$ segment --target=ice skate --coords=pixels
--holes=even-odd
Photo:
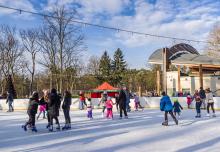
[[[49,126],[49,131],[52,132],[53,132],[53,125]]]
[[[47,129],[50,128],[50,124],[49,123],[46,127]]]
[[[36,127],[33,127],[32,130],[32,132],[37,132],[37,131]]]
[[[213,113],[212,117],[216,117],[216,115],[217,114]]]
[[[66,130],[67,128],[66,124],[63,128],[62,126],[62,130]]]
[[[22,125],[22,128],[25,130],[23,131],[27,131],[27,129],[26,125]]]
[[[207,115],[206,113],[206,117],[210,117],[210,116],[209,112]]]
[[[166,121],[161,124],[164,126],[168,126],[168,121]]]

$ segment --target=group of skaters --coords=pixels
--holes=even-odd
[[[40,99],[38,92],[34,91],[29,100],[28,109],[27,108],[27,113],[29,117],[28,121],[23,125],[22,124],[22,128],[26,131],[29,129],[33,131],[33,132],[37,132],[37,129],[35,123],[36,114],[37,114],[39,108],[39,113],[37,116],[38,120],[42,113],[44,117],[42,118],[47,119],[48,123],[46,127],[50,132],[54,131],[54,124],[53,121],[55,120],[56,127],[55,129],[58,130],[66,130],[71,129],[70,107],[72,103],[71,93],[69,91],[65,91],[63,99],[61,95],[62,94],[59,94],[55,88],[50,90],[43,90],[43,95]],[[130,104],[130,97],[126,87],[123,87],[118,94],[115,95],[116,102],[117,103],[113,103],[112,98],[108,96],[107,92],[104,92],[100,101],[98,105],[102,107],[102,116],[107,118],[108,119],[113,119],[113,105],[117,104],[116,105],[118,112],[119,110],[120,115],[120,119],[122,119],[124,113],[124,118],[127,119],[128,117],[127,111],[131,110],[130,109],[129,102]],[[83,110],[85,106],[87,110],[87,116],[89,119],[93,119],[93,106],[91,100],[91,98],[88,98],[86,103],[86,98],[83,92],[80,92],[80,97],[79,108]],[[65,118],[65,126],[61,127],[59,121],[59,111],[62,106],[63,113]],[[140,104],[140,102],[138,97],[135,93],[134,97],[135,99],[135,109],[138,110],[138,108],[143,108]]]
[[[209,117],[211,116],[210,113],[210,106],[212,110],[212,116],[212,117],[216,117],[215,113],[214,104],[213,94],[210,89],[211,88],[207,88],[205,91],[201,86],[200,89],[201,90],[195,90],[195,92],[193,96],[192,97],[189,93],[187,96],[187,103],[189,110],[193,101],[195,101],[195,104],[196,114],[195,118],[201,118],[201,111],[202,105],[204,109],[207,109],[207,113],[206,116]],[[162,92],[162,97],[160,101],[160,110],[163,111],[164,111],[164,115],[165,121],[161,124],[167,126],[168,126],[168,114],[170,114],[177,126],[178,124],[177,113],[179,118],[180,117],[181,111],[183,108],[176,97],[173,101],[174,103],[172,104],[170,97],[165,93],[167,92]]]

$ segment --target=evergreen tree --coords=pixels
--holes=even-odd
[[[7,79],[6,91],[12,93],[13,97],[13,98],[17,98],[17,94],[13,83],[11,75],[9,75]]]
[[[111,60],[107,52],[108,51],[105,51],[100,60],[99,69],[99,74],[98,79],[102,82],[106,81],[110,82],[111,80],[111,75],[110,77],[111,71]]]
[[[112,62],[112,66],[113,74],[112,80],[114,85],[119,85],[121,82],[123,78],[124,73],[125,75],[126,68],[127,64],[126,66],[126,60],[125,62],[123,53],[119,47],[115,52],[114,54],[114,58]]]

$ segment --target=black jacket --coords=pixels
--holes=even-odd
[[[55,117],[59,116],[59,110],[61,102],[60,97],[56,94],[58,93],[51,93],[49,98],[48,109],[49,114],[51,117]]]
[[[72,103],[72,101],[71,97],[64,97],[64,100],[62,105],[62,109],[66,110],[70,110],[70,107]]]
[[[126,95],[124,91],[125,90],[121,90],[119,94],[119,98],[118,101],[119,99],[119,104],[120,106],[124,106],[125,108],[126,104]]]
[[[27,113],[30,114],[35,115],[37,113],[39,102],[37,99],[31,98],[30,97],[29,102]]]

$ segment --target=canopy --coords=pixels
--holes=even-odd
[[[116,88],[110,85],[109,83],[105,82],[99,86],[95,89],[94,90],[105,91],[112,90],[110,91],[114,90],[118,90],[118,88]]]

